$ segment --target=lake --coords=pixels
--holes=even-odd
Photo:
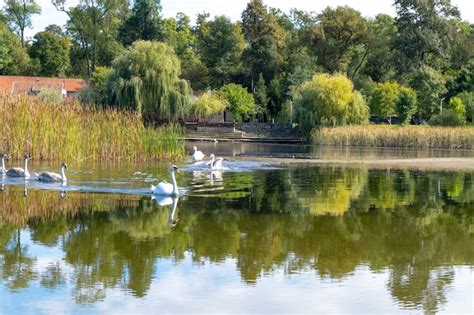
[[[451,156],[445,152],[368,152],[327,149],[231,144],[206,144],[204,150],[229,156],[225,170],[212,172],[186,161],[179,164],[183,170],[176,178],[184,194],[178,198],[151,198],[149,186],[167,178],[167,163],[128,164],[121,163],[69,165],[67,186],[0,178],[0,314],[102,313],[119,314],[148,313],[418,313],[472,313],[474,250],[474,173],[464,172],[374,169],[362,166],[326,166],[294,164],[284,165],[252,160],[252,156],[282,156],[295,154],[310,157],[371,154],[381,158],[406,154],[413,156]],[[32,164],[32,171],[51,169],[49,164]]]

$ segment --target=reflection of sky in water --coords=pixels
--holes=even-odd
[[[364,265],[359,266],[350,274],[339,280],[323,279],[314,271],[306,270],[296,274],[286,275],[281,268],[268,273],[256,283],[249,285],[243,283],[236,267],[236,260],[230,257],[219,263],[214,263],[204,260],[198,263],[192,261],[192,253],[187,252],[183,260],[176,262],[171,259],[157,259],[150,289],[144,297],[136,298],[129,292],[114,288],[105,289],[106,299],[93,304],[75,305],[72,299],[72,270],[62,259],[62,252],[56,248],[38,245],[28,239],[28,233],[22,233],[23,243],[29,247],[29,253],[37,258],[37,269],[44,269],[51,263],[60,262],[67,279],[66,285],[50,289],[41,288],[37,280],[32,282],[29,288],[13,294],[9,293],[5,287],[0,286],[0,293],[2,300],[0,311],[5,314],[44,314],[79,313],[134,314],[146,312],[171,313],[234,313],[388,313],[412,312],[409,307],[400,309],[398,302],[393,300],[386,288],[389,270],[374,272]],[[472,311],[470,303],[472,296],[472,268],[465,266],[453,267],[455,274],[454,282],[447,291],[447,303],[441,306],[441,313],[468,313]]]

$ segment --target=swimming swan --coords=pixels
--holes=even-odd
[[[193,153],[192,157],[194,161],[200,161],[204,158],[205,154],[204,155],[202,151],[198,151],[196,146],[194,146],[193,149],[194,153]]]
[[[223,169],[223,158],[220,157],[216,158],[214,154],[211,154],[210,156],[211,160],[206,164],[213,170],[219,170]]]
[[[152,194],[157,195],[174,196],[178,196],[179,194],[178,187],[176,181],[175,175],[175,171],[179,173],[180,171],[178,167],[174,165],[171,165],[169,171],[173,184],[168,183],[163,181],[158,184],[157,186],[151,185],[151,188]]]
[[[66,182],[67,180],[65,173],[65,169],[67,169],[67,164],[62,162],[61,167],[61,175],[57,173],[51,172],[43,172],[39,174],[37,174],[37,178],[39,181],[46,182]]]
[[[31,157],[27,154],[25,154],[24,157],[24,169],[22,168],[17,167],[13,168],[7,170],[6,175],[10,177],[21,177],[28,178],[30,177],[30,173],[28,172],[27,165],[29,159],[31,159]]]
[[[0,154],[1,166],[0,171],[0,175],[6,175],[7,169],[6,171],[5,164],[5,159],[9,159],[8,158],[6,154]]]

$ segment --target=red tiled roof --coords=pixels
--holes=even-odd
[[[0,76],[0,93],[4,93],[11,94],[14,89],[15,84],[18,90],[18,86],[33,86],[37,85],[48,86],[64,86],[65,90],[69,92],[79,92],[82,88],[88,84],[86,80],[80,79],[57,78],[45,77],[16,76]]]

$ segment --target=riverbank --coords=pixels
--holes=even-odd
[[[24,153],[28,153],[36,160],[58,161],[105,160],[120,160],[177,159],[184,157],[184,141],[180,140],[182,134],[181,127],[172,125],[165,126],[157,129],[153,127],[146,127],[140,117],[132,112],[127,112],[110,109],[99,109],[84,107],[77,102],[68,103],[48,101],[42,101],[38,97],[18,96],[0,96],[0,117],[2,117],[2,131],[0,135],[0,153],[5,153],[9,155],[11,160],[21,160]]]
[[[311,135],[311,142],[317,145],[371,147],[394,148],[433,149],[468,150],[474,150],[474,127],[443,127],[421,126],[360,125],[359,125],[354,126],[326,127],[314,130]]]

